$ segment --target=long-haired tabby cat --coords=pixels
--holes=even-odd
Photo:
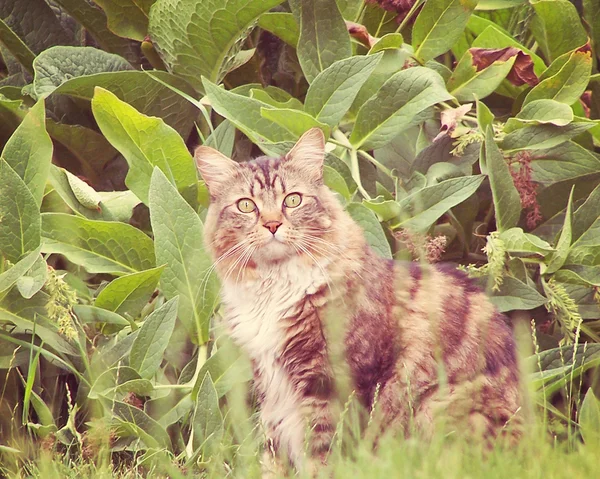
[[[403,263],[378,257],[369,246],[362,231],[323,182],[324,136],[318,128],[307,131],[287,155],[281,158],[261,157],[245,163],[236,163],[215,150],[201,145],[195,152],[196,162],[212,198],[205,224],[206,241],[221,280],[224,314],[234,340],[245,350],[253,363],[255,388],[260,402],[261,418],[274,451],[300,469],[326,459],[339,415],[339,380],[345,370],[350,380],[350,388],[367,411],[376,403],[385,428],[405,434],[413,430],[430,436],[439,410],[446,417],[463,418],[460,428],[492,438],[504,433],[507,423],[518,423],[521,396],[514,343],[510,327],[478,288],[463,274],[448,266],[424,266],[417,263]]]

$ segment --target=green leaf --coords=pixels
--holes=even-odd
[[[545,256],[555,251],[548,243],[542,240],[535,235],[526,233],[520,228],[514,227],[504,231],[499,235],[499,239],[503,242],[508,252],[512,253],[529,255],[533,253]]]
[[[483,132],[487,131],[488,127],[491,127],[495,118],[494,114],[493,114],[489,108],[485,103],[476,100],[476,106],[477,122],[479,129]]]
[[[432,59],[448,51],[459,39],[464,30],[471,15],[479,0],[428,0],[418,16],[413,27],[412,40],[416,57],[423,61]]]
[[[116,35],[110,31],[107,25],[107,17],[104,11],[92,4],[78,0],[54,0],[85,28],[103,50],[120,55],[133,64],[139,64],[141,61],[139,47],[136,43]]]
[[[404,40],[400,33],[389,33],[382,36],[369,50],[368,55],[372,55],[378,52],[389,49],[397,49],[402,47]]]
[[[542,273],[547,275],[555,272],[561,268],[564,265],[570,249],[572,241],[572,212],[573,194],[574,186],[569,197],[564,224],[559,238],[556,245],[556,251],[550,258],[550,260],[546,268],[542,270]]]
[[[504,132],[508,133],[528,125],[551,124],[557,126],[565,126],[572,122],[574,118],[573,111],[569,105],[548,99],[544,99],[533,101],[524,106],[522,110],[517,114],[515,118],[510,118],[504,126]]]
[[[598,448],[600,445],[600,400],[594,395],[593,388],[589,388],[579,409],[579,424],[583,438],[587,447],[594,448]]]
[[[41,246],[39,247],[25,256],[13,266],[8,269],[1,274],[0,275],[0,294],[10,288],[23,276],[29,272],[29,271],[40,258]]]
[[[583,0],[582,4],[583,10],[583,21],[587,24],[590,34],[592,42],[592,51],[597,53],[600,52],[600,16],[596,14],[600,9],[600,0]]]
[[[275,123],[285,129],[291,134],[293,138],[298,138],[304,133],[314,127],[319,127],[327,139],[330,133],[330,129],[328,125],[317,120],[310,115],[302,111],[286,108],[270,108],[261,108],[260,112],[263,117]]]
[[[2,157],[0,160],[0,210],[0,255],[14,263],[18,261],[27,253],[37,248],[40,243],[40,219],[39,208],[34,198],[24,182]]]
[[[588,231],[591,229],[596,222],[600,222],[600,183],[589,195],[585,201],[575,212],[573,216],[572,227],[572,239],[575,242]],[[597,169],[600,170],[600,165]]]
[[[41,205],[45,185],[51,162],[53,149],[51,140],[45,129],[45,106],[43,101],[39,101],[30,110],[14,133],[7,142],[2,152],[2,156],[10,166],[23,180],[31,192],[38,206]]]
[[[214,148],[229,158],[232,157],[235,139],[235,125],[228,120],[225,120],[219,124],[207,139],[205,145]]]
[[[29,48],[9,26],[0,17],[0,41],[10,52],[16,59],[29,73],[33,73],[33,67],[32,65],[35,58],[35,55]]]
[[[600,266],[574,265],[563,265],[563,267],[554,274],[554,278],[558,281],[584,285],[589,286],[600,287]]]
[[[188,201],[195,206],[198,179],[194,162],[183,140],[176,131],[164,123],[162,119],[145,116],[107,90],[96,88],[92,104],[92,110],[102,132],[111,144],[123,154],[129,165],[129,170],[125,181],[127,185],[144,203],[148,204],[148,191],[154,167],[159,167]]]
[[[198,393],[192,426],[193,446],[194,450],[201,448],[204,455],[208,457],[219,445],[224,433],[223,418],[219,407],[218,396],[213,382],[210,373],[206,372]]]
[[[470,50],[467,50],[459,62],[448,82],[447,87],[451,94],[459,101],[466,102],[484,98],[495,91],[506,77],[515,63],[516,55],[505,61],[496,61],[487,67],[479,71],[474,63],[473,56]]]
[[[352,104],[360,89],[382,59],[382,53],[377,55],[355,56],[335,62],[316,76],[308,90],[305,102],[305,111],[318,120],[334,127],[339,123]]]
[[[237,43],[242,41],[255,20],[263,13],[282,2],[282,0],[230,0],[194,2],[183,0],[157,0],[150,10],[149,33],[157,50],[171,72],[186,80],[198,90],[202,90],[201,76],[220,83],[228,59]]]
[[[549,61],[553,61],[557,57],[586,43],[588,38],[580,20],[579,15],[574,5],[567,0],[531,0],[535,13],[530,26],[535,39]]]
[[[532,179],[537,182],[549,184],[567,180],[574,180],[580,177],[597,173],[600,169],[600,157],[595,153],[572,141],[567,141],[555,147],[547,149],[535,150],[530,152],[531,157]]]
[[[118,275],[146,270],[155,267],[154,245],[151,239],[139,230],[128,224],[112,222],[90,220],[72,215],[53,213],[44,213],[42,217],[43,251],[47,253],[56,253],[64,255],[68,260],[83,267],[90,273],[109,273]]]
[[[259,27],[272,33],[289,45],[295,48],[298,43],[300,32],[299,27],[292,13],[280,12],[268,12],[263,14],[259,17],[258,24]]]
[[[376,214],[379,221],[387,221],[396,217],[400,215],[402,210],[398,202],[392,200],[386,199],[382,196],[379,196],[371,200],[363,200],[362,204],[371,210]]]
[[[546,303],[546,298],[540,294],[537,290],[513,277],[505,276],[501,285],[499,291],[494,291],[490,299],[500,312],[504,312],[514,310],[529,310],[540,306]]]
[[[108,19],[108,28],[117,35],[139,41],[143,41],[147,33],[149,12],[154,0],[94,0],[105,12]]]
[[[501,143],[502,149],[506,152],[514,152],[520,150],[529,150],[548,149],[561,144],[581,134],[595,126],[594,122],[586,121],[575,121],[563,127],[556,126],[552,124],[531,125],[509,132],[503,139]]]
[[[111,311],[93,306],[79,304],[73,306],[73,310],[79,320],[82,324],[99,323],[104,323],[121,327],[130,326],[130,322],[118,314]]]
[[[351,196],[348,186],[343,176],[330,166],[324,164],[323,171],[323,180],[326,186],[332,190],[338,193],[346,200],[350,200]]]
[[[41,53],[34,62],[35,74],[33,86],[35,95],[43,96],[65,94],[77,99],[91,100],[96,86],[110,91],[145,115],[160,117],[183,136],[187,136],[197,115],[197,108],[168,87],[156,81],[153,77],[189,95],[195,95],[194,91],[188,83],[167,72],[155,71],[151,76],[145,72],[132,70],[123,58],[88,47],[53,47]]]
[[[177,317],[178,297],[174,297],[157,309],[146,318],[132,346],[129,357],[129,365],[139,373],[142,378],[151,378],[159,368],[161,363],[175,325],[175,321]]]
[[[127,435],[141,438],[147,447],[171,449],[171,442],[169,436],[164,428],[150,417],[143,411],[133,406],[120,401],[113,400],[106,403],[107,408],[113,413],[113,420],[120,426],[117,431],[117,435]]]
[[[514,184],[508,165],[494,140],[492,127],[488,127],[486,132],[485,147],[485,160],[490,182],[495,210],[496,224],[498,231],[503,232],[515,226],[520,218],[521,208],[521,202],[519,193]]]
[[[211,356],[202,367],[199,374],[198,378],[205,378],[207,374],[210,374],[211,380],[214,376],[214,386],[219,398],[228,393],[235,385],[250,381],[252,378],[252,371],[248,359],[232,344],[227,343],[224,345],[220,345],[216,353]],[[198,380],[191,397],[197,397],[198,393],[196,390],[200,385]]]
[[[20,293],[24,298],[29,299],[39,291],[45,283],[47,278],[48,267],[43,257],[38,255],[36,260],[29,270],[23,275],[17,279],[16,286]]]
[[[414,67],[395,74],[385,82],[376,94],[363,104],[358,114],[354,128],[350,137],[350,142],[357,148],[361,148],[366,150],[381,147],[390,141],[402,130],[422,121],[421,113],[430,107],[438,103],[453,98],[446,90],[442,77],[428,68]]]
[[[360,203],[349,203],[346,207],[347,211],[356,223],[363,229],[366,240],[376,253],[385,258],[392,258],[391,250],[382,227],[375,214],[375,213]]]
[[[164,267],[164,266],[123,276],[111,281],[98,295],[94,303],[96,307],[101,308],[118,313],[120,315],[128,314],[132,318],[136,318],[155,290]]]
[[[296,139],[289,131],[282,127],[265,118],[261,114],[261,108],[270,108],[270,105],[261,101],[251,98],[220,88],[204,78],[203,81],[206,94],[215,110],[230,121],[253,141],[257,144],[267,141],[276,143],[287,140],[292,140]]]
[[[424,231],[451,208],[461,203],[472,195],[486,178],[482,175],[471,176],[447,179],[437,184],[423,188],[399,201],[401,213],[399,217],[399,221],[391,227],[395,228],[402,226],[413,230]]]
[[[217,286],[214,276],[209,273],[212,262],[203,245],[203,225],[197,214],[179,195],[159,169],[155,168],[150,185],[150,217],[154,234],[157,263],[166,265],[161,277],[162,291],[168,299],[179,295],[179,318],[193,335],[201,344],[208,340],[209,320],[217,299]]]
[[[527,95],[524,101],[524,105],[535,100],[544,99],[550,99],[570,105],[578,101],[588,85],[591,73],[592,65],[592,58],[590,52],[585,50],[576,50],[558,58],[544,73],[539,84],[534,87]]]
[[[297,47],[298,58],[306,79],[310,84],[323,71],[337,61],[350,57],[352,53],[350,38],[343,18],[334,0],[301,0],[300,5],[300,35]]]
[[[126,366],[117,366],[104,371],[96,380],[93,384],[88,396],[91,399],[98,399],[102,397],[113,400],[117,395],[131,392],[143,396],[148,396],[153,390],[152,383],[147,379],[143,379],[134,368]]]

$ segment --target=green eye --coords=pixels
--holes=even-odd
[[[238,209],[242,212],[246,213],[250,213],[254,211],[256,209],[256,205],[251,199],[247,198],[242,198],[244,199],[240,199],[237,203]]]
[[[302,196],[298,193],[294,193],[287,195],[284,201],[285,206],[289,208],[294,208],[300,205],[302,201]]]

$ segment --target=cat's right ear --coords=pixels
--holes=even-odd
[[[197,167],[208,188],[212,196],[216,195],[225,189],[225,184],[231,184],[232,177],[235,177],[239,169],[239,165],[218,151],[210,147],[204,146],[200,146],[195,149],[194,157]]]

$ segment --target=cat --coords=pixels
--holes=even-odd
[[[346,392],[352,391],[368,412],[376,401],[385,429],[409,435],[409,426],[426,436],[432,435],[437,411],[465,420],[462,427],[492,439],[504,433],[507,423],[518,424],[521,403],[520,382],[512,331],[505,319],[465,274],[448,265],[425,265],[415,262],[397,262],[377,256],[365,240],[365,234],[323,182],[325,140],[320,128],[307,131],[283,158],[262,157],[243,163],[236,163],[210,147],[199,146],[193,156],[210,193],[210,202],[205,223],[205,240],[221,282],[224,316],[233,340],[246,352],[252,362],[261,418],[272,450],[278,457],[287,458],[299,471],[325,462],[335,432],[344,372],[349,380]]]

